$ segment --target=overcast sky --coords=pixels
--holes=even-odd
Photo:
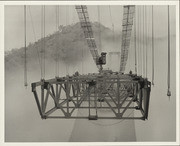
[[[5,6],[5,50],[9,50],[13,48],[21,48],[24,44],[24,6],[12,6],[8,5],[10,6]],[[104,25],[112,29],[112,22],[114,25],[115,30],[120,33],[122,28],[121,25],[123,13],[123,7],[120,5],[115,6],[111,6],[105,5],[107,6],[100,6],[100,22]],[[27,42],[34,42],[36,37],[36,40],[40,38],[41,32],[41,6],[27,6]],[[161,37],[167,35],[167,6],[154,6],[154,21],[155,37]],[[74,6],[60,6],[60,24],[64,25],[69,24],[75,23],[79,21],[78,18],[77,13]],[[50,34],[56,31],[56,19],[55,6],[46,6],[46,34]],[[91,21],[98,21],[98,11],[97,6],[88,6],[88,10]],[[176,21],[175,20],[175,7],[171,5],[170,10],[171,22],[171,26],[175,26]],[[151,6],[147,6],[147,13],[148,23],[151,23]],[[142,16],[142,6],[138,7],[136,15]],[[175,34],[175,27],[171,27],[171,34]],[[32,24],[34,25],[35,37],[33,33],[33,29]],[[110,14],[111,10],[112,20]],[[33,22],[31,20],[31,15],[32,17]],[[30,13],[31,10],[31,14]]]

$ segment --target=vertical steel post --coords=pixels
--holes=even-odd
[[[119,81],[119,77],[118,76],[117,83],[117,92],[118,106],[118,114],[120,114],[120,96],[119,89],[121,85]]]
[[[66,92],[67,104],[67,114],[69,117],[69,80],[67,80],[66,88]]]
[[[90,116],[90,91],[88,86],[88,93],[89,105],[89,118]]]
[[[141,111],[142,107],[142,100],[143,88],[140,87],[139,98],[139,108]]]
[[[94,96],[95,101],[95,105],[96,115],[97,117],[97,91],[95,86],[94,89],[95,93],[94,91],[95,95],[95,98]]]
[[[41,86],[41,108],[43,115],[44,113],[44,80],[42,80],[43,84]]]
[[[55,97],[57,102],[59,103],[58,94],[58,83],[56,83],[56,93]],[[58,105],[57,104],[57,106],[58,106]]]

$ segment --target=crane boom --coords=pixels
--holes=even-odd
[[[87,41],[88,46],[91,53],[94,61],[98,68],[99,70],[103,67],[99,64],[98,63],[98,59],[99,61],[100,55],[99,56],[98,52],[95,40],[93,34],[91,23],[89,19],[88,11],[87,10],[87,6],[85,5],[76,5],[75,7],[78,14],[79,19],[80,21],[81,27],[84,33],[85,37]]]
[[[135,11],[135,6],[133,5],[127,5],[123,7],[123,14],[122,31],[122,40],[121,49],[120,70],[121,73],[124,73],[128,57],[128,50],[130,45],[131,31],[132,31],[133,19]]]

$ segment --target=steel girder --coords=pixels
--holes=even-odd
[[[150,97],[151,84],[148,80],[136,75],[126,75],[118,73],[104,74],[100,74],[79,75],[67,76],[69,77],[56,78],[48,80],[42,80],[39,82],[32,83],[32,91],[34,95],[37,104],[38,110],[40,114],[42,119],[51,118],[87,118],[91,120],[104,119],[140,119],[144,120],[148,118],[149,99]],[[126,114],[128,110],[132,110],[135,112],[139,112],[141,115],[130,117]],[[79,116],[77,113],[77,111],[84,113]],[[52,102],[49,107],[48,102]],[[103,110],[106,110],[102,113],[102,112]]]

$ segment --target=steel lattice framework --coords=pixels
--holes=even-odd
[[[124,6],[123,30],[122,41],[121,59],[120,72],[114,72],[110,70],[103,70],[101,69],[99,73],[88,74],[86,75],[80,75],[77,71],[73,76],[60,77],[52,78],[54,79],[44,80],[44,79],[38,82],[32,83],[32,90],[37,104],[38,110],[40,114],[42,119],[51,118],[88,118],[89,120],[106,119],[140,119],[144,120],[148,118],[149,100],[150,96],[151,84],[148,80],[139,76],[131,74],[123,74],[125,67],[128,55],[128,48],[130,43],[130,39],[133,22],[134,6]],[[91,23],[88,16],[87,7],[83,5],[77,6],[76,8],[84,34],[94,61],[99,69],[102,67],[96,63],[99,58],[98,52],[93,34]],[[129,110],[137,112],[137,116],[128,116]],[[83,114],[78,116],[77,112],[83,109]],[[102,110],[107,110],[103,113]]]
[[[123,13],[122,30],[122,38],[121,51],[120,68],[120,72],[123,73],[124,73],[128,57],[128,50],[130,45],[131,33],[132,29],[133,21],[135,10],[135,6],[128,5],[123,7]]]
[[[150,95],[151,83],[145,79],[141,77],[132,75],[124,75],[111,72],[111,73],[98,74],[80,75],[77,73],[72,76],[47,80],[43,80],[39,82],[32,83],[32,91],[34,95],[38,108],[40,114],[43,119],[50,118],[89,118],[90,120],[105,119],[140,119],[145,120],[148,116],[148,111],[149,99]],[[140,111],[140,116],[136,117],[128,117],[126,113],[129,110]],[[84,115],[78,116],[75,114],[77,110],[81,110],[79,109],[84,109]],[[108,116],[105,111],[105,115],[101,113],[101,109],[105,109],[109,110]],[[47,103],[51,100],[52,102],[49,107]],[[104,104],[103,108],[100,104],[97,104],[101,102]]]
[[[99,57],[97,48],[95,40],[93,34],[91,23],[89,19],[88,11],[87,10],[87,6],[83,5],[79,5],[75,6],[75,7],[77,11],[81,26],[82,29],[84,33],[85,37],[87,41],[88,46],[91,53],[94,61],[96,65],[97,63],[97,61]],[[97,65],[98,69],[100,69],[100,67],[101,66]]]

